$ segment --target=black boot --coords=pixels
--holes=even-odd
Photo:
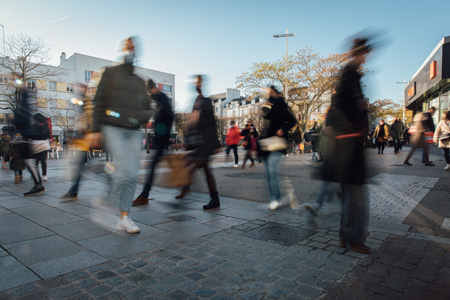
[[[206,210],[207,210],[220,207],[220,200],[218,196],[218,192],[211,192],[210,195],[211,198],[208,204],[203,206],[203,209]]]

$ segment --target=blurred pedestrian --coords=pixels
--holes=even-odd
[[[280,205],[281,195],[278,180],[278,165],[281,159],[286,153],[287,144],[285,143],[290,129],[295,126],[296,122],[285,101],[281,96],[279,91],[273,86],[269,86],[268,91],[269,99],[263,107],[263,128],[261,132],[261,142],[265,139],[275,141],[281,139],[273,139],[273,137],[278,137],[283,140],[278,143],[284,143],[284,147],[280,148],[275,145],[271,145],[267,148],[261,147],[262,155],[264,158],[266,172],[268,180],[270,199],[269,209],[273,210],[278,208]]]
[[[129,216],[136,187],[141,153],[141,134],[140,127],[146,124],[151,116],[150,101],[146,88],[144,80],[135,74],[133,64],[136,54],[135,37],[125,39],[123,50],[124,55],[122,64],[108,68],[104,72],[99,84],[94,100],[93,127],[93,133],[88,134],[87,138],[94,144],[99,144],[101,131],[105,146],[113,155],[115,160],[114,187],[117,191],[117,195],[120,202],[120,215],[116,227],[129,233],[136,233],[140,230]]]
[[[439,122],[435,132],[433,138],[434,143],[438,143],[438,148],[442,148],[447,165],[444,169],[445,170],[449,170],[450,168],[450,157],[449,153],[450,149],[450,112],[448,111],[444,111],[442,115],[442,120]]]
[[[2,162],[2,167],[3,169],[7,169],[7,167],[5,159],[8,153],[9,149],[11,145],[11,137],[7,134],[6,130],[3,129],[3,132],[1,136],[0,134],[0,155]]]
[[[237,148],[239,143],[241,139],[241,133],[238,126],[236,125],[234,120],[233,119],[230,123],[230,128],[229,128],[227,133],[225,143],[226,141],[226,153],[227,159],[231,150],[233,150],[235,163],[234,163],[233,167],[236,168],[238,167],[238,150]]]
[[[336,88],[336,93],[332,101],[332,107],[327,115],[327,126],[330,126],[330,132],[322,170],[322,179],[326,181],[337,182],[341,184],[343,205],[340,226],[340,245],[344,248],[348,242],[352,251],[363,253],[370,253],[371,249],[364,244],[368,232],[369,214],[369,200],[365,184],[364,138],[368,131],[367,105],[365,101],[361,86],[361,74],[359,70],[371,49],[366,38],[358,38],[353,41],[350,61],[343,69]]]
[[[373,138],[375,139],[376,146],[378,149],[378,153],[379,155],[381,150],[381,154],[383,154],[385,147],[387,140],[388,142],[389,131],[388,127],[385,123],[384,120],[380,120],[378,125],[375,129],[374,133],[372,137]]]
[[[246,152],[242,165],[242,169],[244,169],[247,160],[250,159],[251,163],[252,164],[248,167],[253,167],[254,165],[253,151],[256,151],[256,145],[258,137],[258,133],[256,129],[253,124],[251,119],[248,119],[245,129],[241,131],[241,136],[243,136],[243,140],[242,144]]]
[[[25,164],[23,156],[21,154],[20,147],[23,147],[25,144],[21,135],[18,132],[12,141],[12,142],[9,150],[5,158],[5,162],[10,162],[10,170],[14,171],[15,176],[14,183],[17,184],[23,181],[23,171],[25,168]]]
[[[32,126],[32,130],[31,143],[32,151],[35,157],[37,170],[39,162],[41,163],[42,173],[42,180],[47,182],[47,160],[48,152],[51,148],[50,143],[51,136],[50,129],[46,123],[46,117],[39,113],[36,113],[33,117],[34,124]]]
[[[394,154],[398,154],[401,149],[403,137],[403,133],[405,129],[405,127],[402,121],[396,116],[394,121],[390,128],[389,133],[390,131],[390,135],[393,139],[394,147]]]
[[[414,116],[414,129],[412,129],[413,133],[411,139],[412,147],[405,160],[404,165],[410,166],[412,165],[409,160],[416,149],[421,148],[423,149],[422,158],[425,166],[434,166],[433,162],[429,160],[428,146],[430,139],[433,135],[435,131],[435,126],[432,117],[436,110],[433,106],[427,112],[419,113]]]
[[[307,141],[311,143],[312,156],[312,160],[316,160],[317,161],[321,160],[320,154],[318,154],[319,144],[319,140],[320,128],[318,128],[318,122],[314,121],[313,127],[309,130],[307,136],[306,134],[305,140],[307,137]]]
[[[196,134],[195,142],[191,143],[190,147],[192,150],[188,155],[187,159],[194,168],[191,168],[191,172],[194,172],[196,168],[203,168],[210,194],[210,200],[207,204],[203,206],[203,210],[207,210],[220,207],[220,201],[216,185],[216,182],[211,169],[209,167],[209,157],[219,151],[220,147],[219,140],[217,136],[216,124],[211,99],[203,96],[202,92],[203,78],[200,74],[196,78],[195,85],[198,95],[194,103],[193,110],[189,117],[190,129]],[[185,186],[176,198],[179,199],[184,198],[190,190],[190,186]]]
[[[162,156],[164,151],[169,146],[170,132],[174,118],[174,114],[168,98],[164,93],[159,90],[153,80],[149,79],[147,83],[147,90],[151,97],[157,104],[157,110],[154,119],[155,129],[154,148],[156,152],[150,165],[150,171],[148,175],[143,189],[140,195],[133,201],[132,206],[136,206],[148,204],[148,199],[154,178],[154,174],[156,167]]]

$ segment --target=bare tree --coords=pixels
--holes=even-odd
[[[0,72],[3,76],[0,82],[0,100],[5,106],[0,108],[5,109],[10,109],[15,113],[17,105],[17,85],[25,85],[30,89],[37,89],[39,85],[39,81],[57,77],[65,73],[61,69],[45,65],[50,59],[50,49],[41,38],[34,38],[22,33],[10,37],[6,42],[6,56],[0,59]]]

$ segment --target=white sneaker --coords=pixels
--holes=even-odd
[[[446,164],[448,165],[443,169],[445,170],[449,170],[450,168],[450,164]]]
[[[126,216],[122,219],[119,218],[116,228],[120,230],[126,231],[129,233],[136,233],[140,232],[140,231],[139,227],[136,226],[132,219],[127,216]]]
[[[234,164],[233,166],[234,168],[238,168],[238,164]]]
[[[271,201],[271,202],[268,207],[270,210],[274,210],[278,208],[280,205],[280,203],[279,202],[275,200],[276,201]]]
[[[42,180],[43,178],[43,181],[48,181],[48,180],[47,176],[43,176]]]

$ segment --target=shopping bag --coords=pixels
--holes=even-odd
[[[192,172],[191,171],[191,167],[184,158],[185,154],[172,154],[165,157],[171,170],[167,175],[166,180],[167,184],[171,187],[184,187],[189,186]]]

